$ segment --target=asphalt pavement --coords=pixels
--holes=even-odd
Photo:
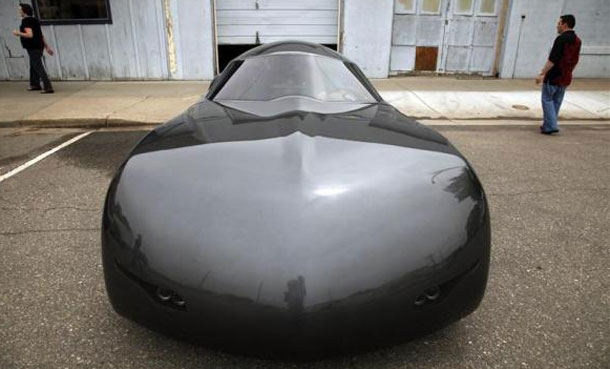
[[[610,368],[610,156],[610,127],[606,124],[563,126],[559,135],[542,136],[531,126],[514,124],[510,126],[439,126],[435,128],[449,138],[472,163],[486,190],[490,206],[493,238],[491,267],[487,293],[479,309],[461,321],[425,337],[379,350],[311,363],[278,362],[227,354],[181,342],[151,331],[121,317],[112,310],[105,293],[100,254],[100,227],[103,201],[110,178],[132,146],[146,133],[142,131],[120,130],[99,130],[0,183],[0,362],[0,368],[350,368]],[[43,152],[83,132],[76,129],[1,128],[0,135],[0,176]]]

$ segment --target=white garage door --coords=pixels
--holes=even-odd
[[[219,45],[267,43],[282,40],[301,40],[324,44],[337,44],[337,36],[338,0],[216,0],[217,32]]]

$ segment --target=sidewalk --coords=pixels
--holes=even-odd
[[[46,95],[26,91],[28,82],[0,82],[0,126],[70,127],[92,127],[154,125],[162,123],[181,112],[198,100],[207,91],[209,81],[174,81],[140,82],[54,82],[56,94]],[[540,104],[540,87],[534,84],[532,80],[467,79],[452,77],[419,77],[399,77],[373,81],[383,98],[403,112],[427,124],[539,124],[542,116]],[[582,79],[574,81],[566,94],[561,112],[562,124],[579,124],[583,123],[610,124],[610,80]]]

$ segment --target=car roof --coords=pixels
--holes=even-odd
[[[351,62],[351,61],[335,51],[325,46],[318,44],[302,41],[298,41],[281,41],[264,44],[249,50],[234,59],[235,60],[244,60],[259,56],[293,52],[325,56],[346,62]]]

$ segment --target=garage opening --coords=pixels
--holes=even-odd
[[[283,40],[297,40],[313,42],[337,49],[338,35],[338,21],[339,11],[338,0],[314,0],[310,1],[294,0],[216,0],[215,6],[216,18],[216,38],[218,65],[218,72],[222,71],[229,61],[244,52],[258,45]]]
[[[255,47],[260,46],[255,44],[237,44],[235,45],[218,45],[218,57],[219,73],[223,71],[226,66],[231,60],[245,52]],[[337,51],[337,44],[325,44],[323,45],[333,50]]]

